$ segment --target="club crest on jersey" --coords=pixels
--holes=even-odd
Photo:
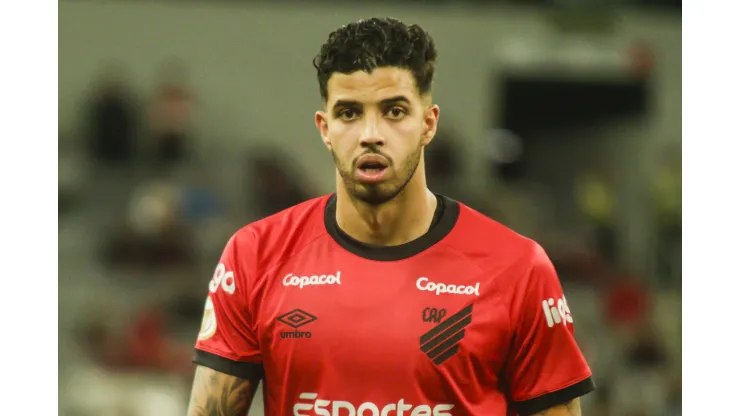
[[[422,312],[422,321],[426,323],[439,323],[446,316],[447,310],[443,308],[439,308],[426,307]]]
[[[198,335],[198,339],[202,341],[206,340],[212,337],[215,333],[217,329],[217,323],[216,316],[213,303],[211,298],[212,297],[208,296],[205,303],[204,312],[200,330]]]
[[[457,312],[420,337],[420,347],[422,352],[437,365],[439,365],[446,361],[457,353],[459,349],[459,344],[463,339],[465,335],[465,329],[472,321],[472,314],[473,306],[471,304]]]

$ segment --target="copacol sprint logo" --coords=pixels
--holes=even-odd
[[[281,338],[311,338],[312,334],[308,331],[299,331],[298,329],[317,320],[317,318],[309,313],[299,309],[295,309],[278,317],[278,321],[294,329],[294,331],[281,331],[280,334]]]

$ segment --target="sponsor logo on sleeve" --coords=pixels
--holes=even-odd
[[[551,298],[542,301],[541,304],[546,322],[547,326],[551,328],[559,324],[567,325],[569,323],[573,324],[573,319],[565,297],[555,299]]]
[[[212,337],[215,333],[217,329],[217,323],[216,316],[213,303],[211,298],[212,297],[208,296],[205,303],[203,318],[198,336],[198,340],[204,341]]]

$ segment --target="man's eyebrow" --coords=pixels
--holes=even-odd
[[[400,96],[397,96],[382,100],[381,103],[382,105],[386,105],[399,103],[403,103],[410,104],[410,100],[406,97],[402,95],[398,95]]]
[[[344,107],[356,107],[360,106],[360,103],[356,101],[352,100],[339,100],[334,103],[333,107],[334,109]]]
[[[400,96],[396,96],[381,100],[379,105],[385,106],[398,103],[403,103],[410,104],[410,100],[406,97],[402,95],[398,95]],[[362,105],[359,102],[354,100],[337,100],[333,106],[334,109],[344,107],[358,107]]]

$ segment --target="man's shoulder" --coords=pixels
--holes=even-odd
[[[250,229],[258,233],[273,232],[273,231],[284,232],[293,230],[298,227],[306,225],[316,218],[323,219],[323,210],[327,202],[331,195],[325,195],[319,197],[313,198],[246,225],[243,229]]]
[[[244,226],[234,233],[232,240],[238,251],[249,252],[256,263],[253,267],[262,269],[296,253],[315,240],[326,233],[323,218],[325,205],[330,196],[326,195],[311,199],[259,220],[255,221]]]
[[[503,250],[511,254],[517,253],[528,254],[533,254],[533,250],[537,243],[532,239],[522,235],[509,227],[482,213],[464,204],[460,204],[461,208],[460,216],[457,227],[463,233],[468,237],[459,242],[472,246],[484,246],[498,251]]]
[[[460,215],[454,231],[449,237],[448,244],[456,251],[475,262],[482,268],[486,269],[493,266],[498,266],[518,264],[524,267],[531,264],[538,256],[542,249],[536,241],[520,234],[503,224],[468,206],[460,203]]]

